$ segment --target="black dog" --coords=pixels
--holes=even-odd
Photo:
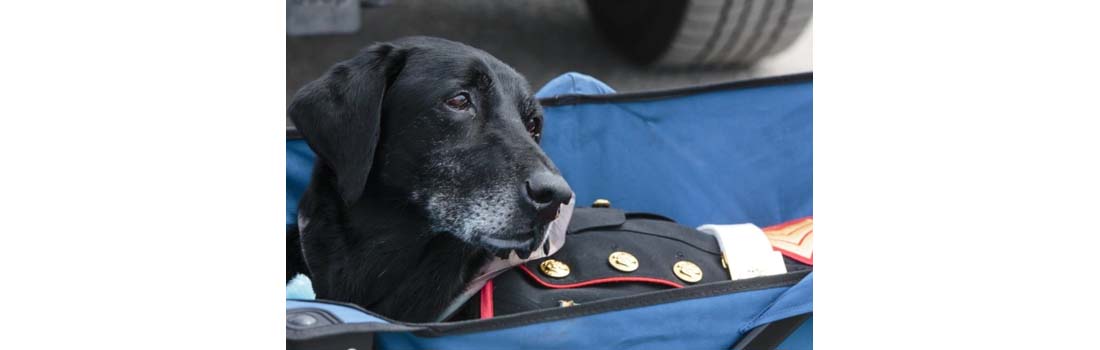
[[[352,59],[336,64],[322,77],[302,88],[293,99],[287,113],[318,157],[310,184],[299,204],[300,244],[318,298],[351,302],[388,317],[404,321],[429,321],[438,315],[492,256],[502,256],[514,251],[525,257],[540,245],[548,223],[555,217],[559,204],[570,201],[572,192],[538,144],[543,115],[524,77],[484,51],[438,38],[414,37],[370,46]]]

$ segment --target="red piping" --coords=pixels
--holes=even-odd
[[[542,280],[524,265],[518,265],[519,268],[526,273],[538,283],[545,287],[555,289],[562,289],[577,288],[591,285],[607,283],[630,282],[638,282],[659,284],[676,288],[683,288],[682,285],[666,280],[656,278],[642,277],[614,277],[595,279],[577,283],[569,284],[551,284]]]
[[[494,317],[493,298],[493,282],[490,278],[486,283],[481,290],[480,305],[480,319],[486,319]]]
[[[677,283],[662,279],[645,277],[613,277],[589,280],[587,281],[569,284],[551,284],[546,282],[541,279],[526,266],[521,264],[517,266],[539,284],[546,288],[559,289],[565,289],[576,288],[599,284],[610,283],[633,282],[650,283],[668,286],[675,288],[683,288],[683,286]],[[493,287],[492,280],[489,280],[481,290],[480,309],[481,313],[480,318],[483,319],[491,318],[494,316],[492,291]],[[793,220],[764,228],[764,230],[772,230],[785,228],[792,225],[803,222],[808,219],[812,219],[812,216]],[[812,257],[808,260],[796,254],[777,248],[772,249],[783,252],[794,259],[812,265]]]

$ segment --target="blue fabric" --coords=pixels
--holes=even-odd
[[[783,342],[776,349],[793,350],[812,349],[813,339],[813,317],[811,316]]]
[[[812,83],[806,83],[712,92],[645,102],[595,103],[546,107],[542,147],[559,168],[583,205],[599,198],[609,199],[614,206],[625,210],[660,213],[689,226],[751,222],[761,227],[812,215]]]
[[[595,95],[612,94],[617,92],[606,84],[590,76],[574,72],[569,72],[553,79],[546,84],[536,93],[535,97],[540,99],[569,94]]]
[[[286,143],[286,166],[287,170],[286,187],[286,224],[291,225],[296,223],[297,207],[299,200],[309,181],[315,156],[304,140],[288,140]]]
[[[312,288],[311,280],[309,277],[302,274],[296,274],[286,285],[286,299],[294,299],[313,300],[317,298]]]
[[[542,323],[521,327],[434,338],[421,338],[408,333],[386,333],[377,335],[376,343],[380,349],[644,349],[728,349],[744,334],[739,326],[751,321],[757,314],[783,292],[785,287],[761,290],[674,302]]]

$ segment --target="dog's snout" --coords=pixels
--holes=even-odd
[[[527,197],[537,208],[550,207],[554,205],[568,202],[572,196],[572,190],[561,176],[546,171],[537,173],[529,178],[525,184],[525,188]]]

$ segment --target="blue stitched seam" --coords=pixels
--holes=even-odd
[[[789,292],[793,286],[782,293],[767,306],[764,310],[759,313],[747,324],[739,329],[740,334],[744,334],[750,331],[757,326],[761,318],[766,314],[768,314],[772,307]],[[780,311],[784,312],[790,309],[806,305],[806,303],[800,303],[795,305],[783,308],[776,312],[778,314],[782,314]],[[812,299],[810,302],[812,309]]]

